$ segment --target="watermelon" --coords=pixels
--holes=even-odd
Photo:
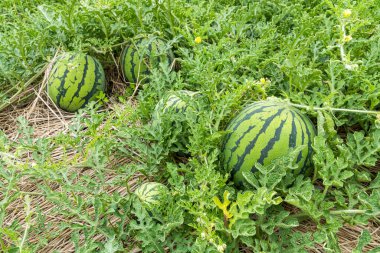
[[[290,148],[295,148],[301,145],[305,145],[305,148],[297,155],[296,160],[298,167],[296,173],[301,173],[310,165],[312,154],[312,144],[315,134],[315,129],[309,118],[296,109],[280,101],[274,99],[252,103],[244,109],[231,121],[226,130],[230,132],[226,136],[222,150],[222,156],[224,167],[231,173],[231,177],[238,186],[242,186],[244,179],[242,172],[246,171],[256,172],[256,162],[265,166],[269,164],[275,159],[288,154]]]
[[[102,66],[95,58],[83,53],[74,53],[65,53],[58,58],[53,65],[47,81],[47,93],[54,103],[60,108],[69,112],[74,112],[83,107],[91,101],[95,101],[100,93],[105,92],[105,75]]]
[[[146,182],[139,186],[134,192],[134,193],[140,200],[142,204],[150,209],[156,206],[160,205],[161,202],[165,195],[168,194],[168,188],[164,185],[160,183],[154,182]]]
[[[185,112],[188,108],[188,104],[187,106],[186,100],[194,98],[199,93],[195,92],[186,90],[180,90],[175,92],[169,93],[167,98],[161,99],[157,105],[156,105],[153,116],[153,119],[157,119],[161,112],[165,113],[170,111],[174,111],[178,113],[181,112]]]
[[[187,120],[185,112],[195,112],[194,108],[189,106],[188,102],[193,99],[199,95],[199,93],[186,90],[178,90],[180,91],[172,92],[168,93],[165,97],[158,102],[156,106],[152,116],[153,124],[167,124],[167,123],[171,124],[173,129],[174,127],[178,131],[174,131],[176,139],[171,139],[172,143],[171,149],[176,155],[183,156],[187,156],[188,152],[186,147],[189,142],[190,133],[189,132],[189,123]]]
[[[137,82],[145,83],[148,81],[148,77],[152,68],[158,66],[160,62],[166,62],[170,66],[174,58],[173,54],[171,50],[166,50],[166,46],[164,41],[158,38],[144,38],[136,41],[126,46],[122,52],[120,59],[120,63],[122,70],[123,76],[125,80],[131,83],[139,83]]]
[[[166,112],[170,110],[173,110],[177,112],[183,112],[187,110],[188,108],[186,101],[183,100],[191,99],[198,94],[198,93],[191,91],[185,90],[181,90],[177,92],[178,94],[179,95],[174,94],[170,95],[167,100],[163,109],[165,113]]]

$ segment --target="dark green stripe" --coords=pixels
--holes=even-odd
[[[247,134],[249,134],[252,129],[258,125],[250,125],[247,130],[243,133],[235,143],[235,145],[234,147],[229,150],[231,150],[230,154],[230,158],[229,156],[227,163],[228,164],[230,163],[234,153],[239,147],[240,143],[244,138]],[[262,117],[263,115],[266,119],[268,117],[268,113],[263,112]],[[261,115],[258,115],[257,118],[262,121],[265,121],[265,119],[261,119],[263,118],[259,116]],[[258,112],[257,114],[259,114]]]
[[[308,166],[309,166],[312,161],[311,157],[313,152],[312,146],[313,140],[313,138],[312,138],[314,134],[311,133],[310,130],[314,132],[315,130],[313,125],[309,119],[304,117],[303,117],[305,122],[308,138],[308,153],[305,162],[305,167]],[[310,125],[312,129],[309,129],[309,127]],[[308,125],[306,121],[310,122],[309,123]]]
[[[232,135],[233,134],[235,134],[240,125],[247,120],[251,120],[252,116],[253,115],[258,114],[262,112],[265,113],[269,113],[264,111],[264,109],[268,108],[273,106],[274,105],[265,106],[261,106],[262,102],[257,102],[247,107],[233,120],[231,122],[227,128],[228,131],[230,127],[234,126],[231,132],[227,134],[227,135],[223,144],[223,150],[226,149],[227,145],[229,146],[229,142]],[[228,166],[229,162],[230,163],[233,156],[233,151],[231,151],[230,155],[228,159],[224,158],[225,159],[224,163]],[[236,142],[235,141],[235,145],[231,150],[236,150],[238,147]],[[242,137],[238,140],[240,144],[240,142],[246,134],[244,133]],[[242,119],[240,115],[245,115]],[[256,109],[259,105],[260,107]],[[238,120],[240,121],[236,122],[234,122]],[[267,116],[267,114],[264,115]],[[253,124],[255,124],[254,121]],[[249,111],[252,110],[254,111]],[[246,112],[248,111],[249,113]]]
[[[242,136],[235,142],[235,146],[232,148],[231,149],[230,155],[228,159],[226,164],[228,165],[230,163],[234,153],[239,147],[239,145],[241,141],[245,136],[247,134],[253,129],[256,127],[254,126],[249,126],[249,127],[246,132],[244,132]]]
[[[275,118],[281,115],[281,113],[285,110],[283,109],[279,109],[276,114],[273,115],[267,119],[263,125],[263,126],[257,134],[255,138],[253,139],[245,149],[244,154],[243,152],[242,156],[238,156],[238,163],[233,166],[232,175],[235,175],[240,169],[245,160],[245,157],[251,152],[255,145],[257,141],[261,134],[265,132]]]
[[[134,56],[136,52],[136,49],[131,47],[129,47],[128,51],[131,50],[130,54],[131,56],[130,62],[131,66],[130,73],[131,71],[132,80],[129,80],[130,82],[135,83],[137,82],[137,79],[135,73],[136,63],[134,61]]]
[[[305,143],[305,131],[303,122],[298,118],[300,117],[297,117],[297,119],[299,122],[301,129],[300,128],[301,134],[301,139],[302,137],[301,145],[304,145]],[[303,150],[301,150],[297,158],[297,161],[295,162],[299,163],[302,160],[303,156]],[[305,124],[305,128],[307,127]]]
[[[291,132],[290,130],[289,141],[289,146],[290,148],[294,148],[296,146],[297,136],[297,131],[295,123],[295,117],[294,113],[290,110],[289,111],[292,117]]]
[[[271,104],[260,102],[256,102],[250,105],[249,105],[241,111],[238,115],[229,125],[230,126],[241,123],[245,120],[244,119],[250,118],[250,117],[257,109],[262,109],[262,111],[265,109],[273,107],[278,107],[278,105]],[[249,113],[249,118],[248,116]],[[275,111],[274,109],[273,111]],[[261,112],[260,110],[259,112]]]
[[[252,115],[262,112],[264,112],[264,109],[269,108],[274,106],[275,105],[263,106],[259,106],[261,107],[256,106],[257,105],[252,106],[252,105],[246,108],[233,120],[231,122],[227,128],[227,130],[231,130],[231,132],[227,134],[226,138],[226,144],[231,136],[231,135],[235,133],[235,132],[242,123],[246,121],[251,119]],[[240,115],[244,115],[244,117],[240,119]],[[253,110],[252,112],[246,113],[247,111],[251,111],[249,110]],[[259,108],[257,109],[256,109],[257,107]]]
[[[76,92],[74,94],[71,99],[67,108],[70,108],[70,106],[73,101],[75,97],[79,97],[79,93],[81,89],[85,83],[85,79],[87,74],[88,68],[88,55],[85,55],[85,64],[84,66],[82,79],[78,85]]]
[[[85,107],[91,99],[92,98],[93,98],[95,94],[101,90],[102,89],[98,89],[101,87],[103,88],[104,83],[102,83],[106,80],[103,80],[104,74],[102,68],[102,67],[98,61],[94,59],[94,63],[95,65],[94,69],[95,75],[95,81],[93,86],[91,90],[84,98],[85,101],[81,108]]]
[[[145,69],[144,73],[147,77],[150,73],[150,69],[152,61],[151,59],[152,55],[152,43],[154,42],[150,42],[148,46],[148,51],[149,53],[143,56],[142,59],[147,59],[146,60],[146,63],[145,60],[144,61],[145,66],[146,64],[146,71]]]
[[[56,102],[59,107],[61,107],[60,102],[61,97],[64,97],[66,95],[67,89],[66,90],[64,86],[66,79],[66,78],[69,72],[68,68],[66,66],[66,71],[65,69],[63,76],[58,78],[61,81],[59,86],[58,87],[58,92],[56,98]]]
[[[64,86],[66,81],[66,78],[70,71],[69,70],[67,66],[67,64],[71,62],[78,54],[76,52],[69,57],[65,63],[66,66],[64,67],[66,68],[63,75],[59,77],[56,77],[57,79],[61,81],[57,89],[58,91],[58,93],[56,97],[56,102],[59,108],[60,107],[61,107],[60,103],[61,97],[65,97],[67,90]],[[62,63],[57,61],[56,63],[57,65],[57,69],[61,66],[58,66],[64,63]],[[62,61],[63,60],[69,55],[62,57]],[[53,80],[54,82],[54,77]]]
[[[170,103],[170,106],[174,107],[183,100],[180,100],[182,99],[176,98],[174,102],[173,101],[171,105]]]
[[[268,154],[270,150],[272,150],[275,144],[281,137],[281,133],[284,125],[288,118],[289,114],[287,114],[287,117],[283,120],[281,121],[280,125],[275,131],[275,135],[269,140],[267,145],[261,150],[261,154],[257,162],[263,165],[264,163],[264,159],[268,157]],[[255,166],[250,170],[253,172],[256,170]]]
[[[309,125],[313,127],[312,123],[306,118],[302,115],[300,113],[296,112],[299,116],[300,120],[304,123],[306,131],[308,144],[307,149],[308,147],[308,153],[306,158],[305,161],[304,165],[301,171],[302,174],[311,161],[311,156],[313,151],[312,146],[312,135],[309,129]],[[307,122],[305,120],[309,121],[310,124],[307,124]],[[314,128],[313,129],[314,131]]]
[[[147,184],[144,188],[143,192],[144,196],[148,196],[150,192],[152,192],[154,189],[154,187],[148,187],[148,186]]]

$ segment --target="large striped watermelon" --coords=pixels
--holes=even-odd
[[[83,53],[65,53],[56,60],[51,70],[47,83],[47,92],[49,96],[57,106],[66,111],[73,112],[83,107],[91,101],[96,100],[96,98],[100,93],[105,91],[105,75],[102,66],[95,58]]]
[[[164,197],[164,195],[168,194],[168,188],[164,185],[160,183],[154,182],[146,182],[141,185],[134,191],[135,195],[139,198],[143,205],[149,208],[153,208],[155,206],[159,205]]]
[[[230,172],[236,185],[241,186],[244,179],[242,173],[244,171],[249,171],[254,172],[256,163],[267,165],[273,160],[287,154],[290,148],[294,148],[301,145],[307,146],[299,153],[296,161],[298,165],[298,173],[311,164],[312,144],[315,134],[315,130],[313,125],[307,116],[303,115],[300,111],[278,100],[265,100],[267,101],[256,102],[250,105],[240,112],[230,123],[226,129],[231,132],[226,136],[222,153],[224,166]]]
[[[144,83],[148,80],[148,77],[150,73],[150,68],[158,66],[160,62],[166,62],[169,67],[174,58],[172,51],[168,50],[163,40],[156,38],[144,38],[136,41],[132,43],[125,47],[121,54],[120,61],[121,66],[123,75],[125,80],[131,83],[135,83],[139,82]]]

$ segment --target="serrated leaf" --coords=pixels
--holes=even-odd
[[[359,238],[359,240],[357,245],[353,251],[353,253],[361,253],[363,252],[363,248],[371,242],[371,235],[369,231],[367,230],[363,230]]]
[[[229,211],[232,215],[230,222],[230,228],[236,222],[241,219],[246,219],[252,214],[264,214],[266,209],[267,208],[272,205],[277,205],[282,203],[282,198],[275,195],[278,194],[274,191],[270,191],[263,187],[254,192],[250,191],[246,191],[243,193],[238,193],[236,201],[232,203]]]
[[[376,177],[371,183],[369,187],[369,189],[375,189],[380,188],[380,173],[377,173]]]
[[[256,165],[257,171],[253,173],[244,171],[243,170],[242,174],[245,179],[247,184],[251,187],[257,189],[261,187],[265,187],[270,190],[274,190],[277,185],[279,185],[287,174],[292,174],[298,167],[295,162],[296,159],[299,154],[306,147],[302,145],[294,149],[290,149],[287,155],[282,156],[276,159],[272,160],[270,164],[264,166],[258,163]]]
[[[294,195],[292,196],[297,196],[301,198],[306,201],[310,201],[311,200],[314,189],[314,185],[311,183],[310,179],[306,179],[302,176],[298,176],[294,184],[290,189],[289,187],[289,194]]]
[[[115,237],[110,238],[112,239],[107,240],[107,241],[104,246],[104,253],[113,253],[123,249],[119,242],[118,243],[115,239]]]
[[[316,136],[314,146],[315,154],[313,158],[315,169],[322,180],[324,185],[328,187],[334,186],[339,188],[343,186],[345,181],[353,176],[354,174],[350,169],[349,165],[351,164],[351,155],[347,148],[343,146],[338,146],[339,155],[335,155],[333,151],[326,143],[326,141],[323,136]]]
[[[379,157],[380,149],[380,130],[375,130],[367,137],[365,137],[363,132],[356,132],[347,136],[347,145],[350,151],[353,155],[353,162],[358,165],[371,166],[375,166],[376,163]]]
[[[282,210],[275,210],[271,212],[266,213],[268,214],[263,215],[263,218],[266,222],[260,225],[263,231],[270,235],[274,232],[275,228],[288,228],[297,227],[299,224],[297,219],[296,218],[290,219],[288,218],[290,213],[288,211]]]
[[[254,221],[250,219],[241,219],[234,223],[234,224],[231,228],[231,233],[233,237],[235,239],[239,237],[239,236],[250,237],[254,236],[256,233],[256,225]]]
[[[376,216],[380,215],[380,189],[374,189],[370,195],[369,195],[365,192],[360,192],[362,193],[358,194],[358,200],[362,203],[364,211],[365,210],[367,210],[366,214],[377,217]]]

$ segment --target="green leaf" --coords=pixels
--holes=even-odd
[[[350,170],[351,161],[350,163],[351,155],[348,149],[343,146],[336,146],[339,150],[339,156],[336,156],[331,148],[326,144],[326,140],[321,136],[317,136],[315,139],[314,146],[315,154],[313,158],[315,169],[322,180],[324,185],[328,187],[334,186],[339,188],[344,186],[344,182],[351,177],[355,174]]]
[[[268,165],[264,166],[258,163],[255,165],[258,171],[253,173],[244,171],[242,172],[243,176],[248,184],[248,186],[258,189],[261,187],[265,187],[270,190],[273,190],[281,183],[287,182],[283,179],[292,174],[296,171],[298,167],[295,161],[300,152],[306,147],[304,146],[299,146],[296,148],[290,150],[288,154],[280,157],[272,161]]]
[[[380,189],[374,189],[370,195],[365,192],[362,192],[358,194],[358,200],[361,202],[363,210],[366,210],[366,214],[376,217],[379,215],[380,215],[380,200],[379,202],[380,196]]]
[[[362,253],[365,246],[369,244],[371,241],[371,235],[369,231],[367,230],[363,230],[359,238],[358,244],[357,245],[353,251],[353,253]]]
[[[266,222],[261,223],[260,226],[262,230],[266,233],[270,235],[273,234],[276,228],[293,228],[298,226],[299,224],[297,219],[295,218],[289,218],[289,212],[284,210],[271,208],[274,210],[269,211],[265,214],[263,216],[263,220]]]
[[[358,165],[371,166],[375,166],[376,162],[379,158],[380,148],[380,129],[376,129],[378,130],[373,131],[369,137],[365,137],[363,132],[356,132],[347,136],[347,145],[350,151],[353,155],[353,161]]]
[[[289,188],[289,194],[295,196],[299,196],[297,197],[301,198],[306,201],[310,201],[312,197],[314,190],[314,186],[308,178],[305,178],[301,175],[297,177],[295,182],[294,183],[293,187]]]
[[[371,183],[369,186],[370,189],[375,189],[380,188],[380,173],[377,173],[376,177]]]
[[[233,238],[237,238],[240,236],[247,237],[251,237],[255,235],[256,233],[256,225],[254,221],[250,219],[240,219],[235,222],[234,223],[230,230],[230,232]]]
[[[123,248],[120,244],[120,243],[115,240],[115,237],[112,238],[107,240],[107,241],[104,246],[104,251],[102,252],[107,253],[114,253],[118,251],[118,250],[122,250]]]

